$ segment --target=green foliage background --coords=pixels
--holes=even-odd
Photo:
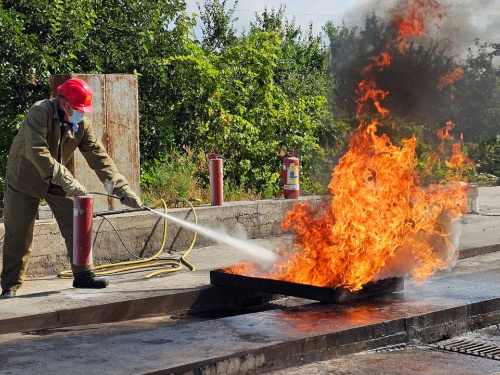
[[[139,76],[140,141],[143,189],[151,189],[172,186],[165,179],[191,180],[183,184],[182,194],[193,194],[186,186],[205,188],[209,182],[205,152],[216,152],[227,159],[227,186],[237,192],[247,191],[262,197],[279,196],[281,187],[279,176],[281,157],[287,153],[301,157],[301,190],[305,193],[322,192],[329,180],[332,167],[345,150],[346,141],[358,124],[355,114],[355,93],[366,59],[395,35],[393,29],[373,16],[367,16],[364,30],[326,22],[323,35],[314,35],[311,28],[304,30],[285,18],[285,6],[258,14],[245,33],[238,34],[233,26],[235,4],[229,9],[226,0],[208,0],[198,8],[204,36],[199,41],[194,34],[195,16],[186,12],[186,4],[181,0],[105,0],[65,2],[61,0],[3,0],[0,5],[0,169],[4,171],[8,149],[23,116],[33,102],[48,97],[50,75],[67,73],[131,73]],[[415,133],[420,135],[419,151],[423,156],[436,141],[435,131],[450,119],[457,124],[456,135],[462,133],[477,157],[498,161],[497,136],[500,132],[500,95],[499,70],[492,62],[500,53],[499,44],[476,42],[476,50],[463,60],[447,57],[437,41],[428,46],[411,45],[407,54],[395,57],[391,67],[378,76],[382,87],[391,93],[387,104],[398,127],[389,131],[396,140]],[[458,67],[464,68],[464,77],[453,86],[439,91],[435,89],[439,77]],[[478,160],[484,173],[498,173],[498,163]]]

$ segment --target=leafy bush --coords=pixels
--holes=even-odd
[[[186,155],[180,155],[169,158],[163,162],[151,163],[147,163],[143,164],[143,170],[141,176],[141,184],[143,187],[143,197],[146,204],[158,203],[162,199],[166,201],[184,198],[201,198],[201,193],[200,182],[196,175],[198,171],[196,163]]]
[[[500,183],[500,135],[497,135],[496,137],[490,140],[474,145],[470,145],[470,155],[476,165],[478,173],[495,176]]]

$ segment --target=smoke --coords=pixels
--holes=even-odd
[[[409,238],[397,251],[395,255],[387,260],[384,266],[380,271],[373,279],[375,281],[392,277],[404,277],[411,274],[418,266],[419,261],[413,255],[418,253],[415,248],[420,243],[425,242],[431,244],[436,261],[436,264],[445,265],[447,266],[437,268],[451,270],[456,264],[458,256],[458,250],[459,240],[461,233],[461,223],[454,214],[444,211],[437,225],[444,226],[446,233],[452,234],[446,239],[438,235],[418,233]],[[414,275],[415,282],[423,282],[423,280],[419,280],[418,276]]]
[[[477,37],[481,42],[500,42],[500,23],[498,19],[500,15],[500,0],[467,0],[463,1],[445,0],[437,0],[441,7],[442,21],[428,26],[429,33],[424,39],[424,43],[430,39],[439,40],[441,45],[447,49],[449,56],[465,57],[470,47],[474,50],[474,41]],[[350,2],[350,7],[346,10],[345,17],[346,25],[350,27],[355,26],[362,28],[367,15],[374,14],[382,21],[389,21],[390,12],[401,0],[359,0]]]
[[[470,47],[474,51],[474,41],[476,38],[483,42],[493,42],[500,41],[500,24],[498,21],[500,5],[500,1],[496,0],[474,1],[442,1],[443,9],[442,13],[443,17],[442,21],[438,27],[430,30],[430,37],[441,40],[446,47],[450,56],[465,57]]]

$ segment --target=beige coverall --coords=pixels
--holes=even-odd
[[[22,285],[30,256],[33,238],[33,229],[40,199],[45,199],[53,212],[65,242],[74,273],[93,269],[93,265],[75,266],[72,261],[73,232],[73,199],[66,197],[66,193],[54,177],[57,171],[62,171],[66,181],[74,177],[63,167],[73,156],[74,151],[78,148],[91,168],[95,171],[101,181],[112,187],[114,193],[129,183],[118,171],[114,163],[94,134],[91,126],[83,121],[78,124],[78,132],[74,132],[71,126],[61,127],[58,111],[57,98],[37,102],[32,106],[21,125],[18,133],[15,137],[8,156],[4,201],[5,213],[4,221],[5,227],[5,234],[3,250],[3,267],[1,275],[1,289],[6,290],[16,290]],[[64,132],[62,139],[60,134]]]

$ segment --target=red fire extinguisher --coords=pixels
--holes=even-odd
[[[206,155],[209,160],[210,166],[210,179],[211,201],[211,205],[219,206],[223,204],[223,158],[218,157],[216,153],[210,153]]]
[[[285,156],[282,160],[282,175],[284,187],[284,199],[291,199],[298,198],[300,193],[299,186],[299,158],[290,156]]]
[[[93,263],[92,244],[92,237],[93,233],[92,229],[93,217],[93,195],[85,195],[83,196],[78,196],[74,198],[73,217],[73,264],[79,266],[90,265]]]

